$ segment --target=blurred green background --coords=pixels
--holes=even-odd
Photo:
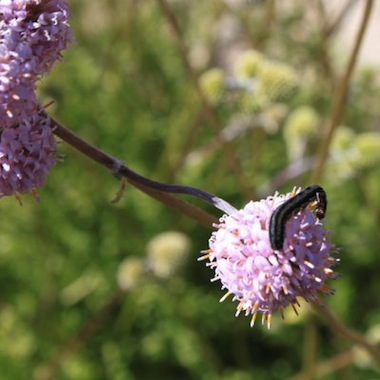
[[[380,379],[380,374],[363,351],[334,332],[305,305],[298,319],[291,312],[284,321],[275,315],[271,331],[259,323],[251,330],[247,316],[234,317],[236,303],[218,301],[223,294],[219,283],[210,283],[213,272],[196,259],[206,247],[211,230],[163,205],[129,185],[118,204],[111,204],[120,183],[102,168],[62,142],[58,151],[65,156],[51,171],[46,185],[39,191],[41,203],[25,195],[21,207],[14,198],[2,198],[0,208],[4,218],[0,232],[0,379],[203,379],[208,380],[289,379]],[[354,42],[345,45],[339,37],[350,12],[362,12],[349,1],[342,1],[337,13],[330,14],[321,1],[216,1],[196,2],[176,0],[168,3],[180,26],[194,74],[203,76],[201,82],[223,131],[244,125],[229,144],[253,200],[310,183],[311,171],[307,163],[316,156],[332,105],[332,97]],[[242,207],[248,200],[231,169],[222,146],[215,143],[215,134],[176,45],[176,40],[158,2],[123,0],[85,0],[69,2],[76,43],[65,53],[64,58],[41,83],[39,91],[41,102],[55,101],[48,111],[80,136],[123,161],[133,169],[149,178],[199,187]],[[337,294],[325,300],[344,323],[372,339],[380,338],[379,256],[380,234],[380,107],[379,66],[361,63],[351,78],[341,127],[336,130],[322,181],[330,200],[326,225],[332,232],[332,240],[339,248],[341,278],[331,284]],[[188,257],[167,275],[155,276],[147,270],[123,293],[119,289],[121,265],[127,257],[145,260],[154,236],[173,230],[181,233],[186,246],[177,254]],[[244,89],[246,79],[235,70],[240,61],[244,71],[245,51],[260,52],[265,65],[275,61],[291,74],[287,81],[262,82],[261,92]],[[208,70],[216,68],[226,81],[238,78],[232,89],[223,89],[219,80],[207,79]],[[219,217],[220,212],[196,199],[184,198]],[[300,175],[294,175],[294,164],[301,168]],[[253,73],[251,83],[260,83]]]

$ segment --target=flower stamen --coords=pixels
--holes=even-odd
[[[315,267],[312,263],[306,260],[304,260],[304,264],[309,267],[309,268],[314,269]]]
[[[197,261],[202,261],[210,258],[210,254],[212,253],[212,250],[208,249],[210,250],[202,250],[201,253],[204,254],[204,255],[198,258]]]
[[[267,327],[269,331],[271,327],[272,318],[272,314],[268,314],[267,321]]]
[[[233,292],[228,291],[224,296],[220,298],[219,302],[222,302],[226,300],[232,293]]]
[[[243,309],[243,304],[241,301],[237,307],[236,314],[235,312],[235,317],[238,317]]]
[[[251,318],[250,325],[250,327],[253,327],[255,323],[257,315],[257,312],[254,312]]]

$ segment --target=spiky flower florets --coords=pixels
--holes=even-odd
[[[285,241],[282,250],[278,251],[271,248],[268,229],[270,217],[275,209],[288,199],[295,195],[300,189],[284,195],[277,194],[257,202],[251,201],[242,209],[230,215],[224,215],[210,239],[209,244],[210,249],[206,251],[204,257],[211,261],[207,264],[215,270],[215,276],[213,280],[221,280],[222,288],[228,291],[221,301],[233,294],[233,300],[238,301],[237,315],[244,311],[246,315],[252,314],[251,325],[255,322],[257,313],[261,313],[263,324],[266,320],[270,328],[272,313],[278,309],[282,315],[282,309],[290,304],[294,307],[298,304],[297,297],[302,297],[307,301],[317,301],[317,292],[328,294],[332,293],[331,288],[324,282],[330,278],[334,278],[335,274],[331,268],[337,260],[329,255],[335,249],[329,240],[329,232],[325,230],[322,224],[310,209],[301,210],[290,218],[286,225]]]
[[[55,160],[56,148],[50,125],[50,120],[44,113],[39,105],[35,95],[36,83],[44,73],[50,70],[55,61],[61,57],[61,53],[72,39],[71,29],[68,23],[68,8],[66,0],[0,0],[0,196],[29,192],[44,183],[48,172]]]
[[[24,109],[24,105],[33,96],[35,89],[35,84],[39,77],[50,69],[56,60],[60,58],[62,51],[72,39],[71,30],[68,23],[68,12],[66,0],[1,0],[0,6],[0,128],[11,127],[18,123],[28,113]]]
[[[24,119],[16,128],[7,128],[2,131],[0,139],[0,196],[22,193],[28,192],[44,184],[45,180],[50,168],[55,161],[56,155],[56,145],[52,131],[50,127],[50,119],[39,112],[35,112],[29,119]]]

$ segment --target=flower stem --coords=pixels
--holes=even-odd
[[[168,24],[175,39],[176,45],[185,67],[187,71],[197,95],[201,102],[205,110],[206,117],[208,118],[210,124],[214,131],[215,135],[223,149],[225,158],[227,163],[230,167],[232,172],[244,195],[247,200],[255,198],[253,193],[251,187],[241,171],[239,164],[229,142],[222,140],[220,133],[222,129],[219,121],[214,110],[209,103],[199,84],[197,76],[189,60],[187,48],[184,42],[179,25],[175,16],[168,5],[166,0],[156,0]]]
[[[125,296],[121,290],[117,289],[110,295],[108,300],[85,324],[73,337],[66,342],[61,350],[47,363],[36,368],[33,379],[38,380],[49,380],[56,379],[64,363],[75,355],[84,344],[85,344],[101,330],[105,325],[106,320],[114,315],[115,310],[120,306]]]
[[[324,317],[327,321],[331,330],[335,333],[339,333],[345,337],[349,340],[359,345],[365,349],[374,359],[375,363],[380,363],[380,349],[375,346],[367,341],[363,336],[347,327],[343,323],[325,306],[321,307],[319,306],[313,305],[316,312]]]
[[[117,177],[124,177],[128,179],[128,182],[161,202],[181,212],[207,226],[211,226],[218,221],[215,217],[190,204],[172,196],[170,193],[191,195],[211,204],[225,213],[230,214],[236,211],[234,207],[222,199],[212,194],[198,188],[173,184],[167,184],[159,182],[146,178],[130,169],[119,160],[107,154],[84,140],[52,118],[52,127],[55,135],[85,155],[108,169]]]
[[[353,48],[343,75],[337,86],[333,99],[333,103],[329,119],[326,133],[322,139],[319,151],[318,159],[316,167],[312,177],[312,183],[320,183],[321,181],[322,174],[328,155],[330,144],[334,133],[342,118],[345,103],[347,96],[349,82],[355,66],[360,48],[372,9],[373,4],[373,0],[367,0],[360,25]]]

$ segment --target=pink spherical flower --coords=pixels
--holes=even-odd
[[[275,209],[299,192],[302,189],[294,189],[293,192],[284,195],[276,194],[260,201],[251,201],[242,209],[222,217],[209,241],[209,248],[200,259],[210,259],[207,265],[215,270],[215,278],[211,281],[220,280],[222,284],[222,288],[227,290],[221,301],[226,299],[231,294],[238,303],[236,316],[243,311],[247,315],[252,315],[251,324],[252,327],[258,313],[262,313],[262,322],[267,322],[269,329],[271,321],[272,313],[278,309],[283,317],[283,308],[289,305],[298,305],[297,297],[302,297],[307,301],[318,301],[317,293],[332,294],[332,289],[324,283],[328,279],[337,277],[331,268],[338,260],[330,256],[335,247],[330,243],[329,234],[310,208],[301,209],[289,218],[286,223],[284,243],[282,249],[276,251],[270,246],[268,226],[271,216]]]

